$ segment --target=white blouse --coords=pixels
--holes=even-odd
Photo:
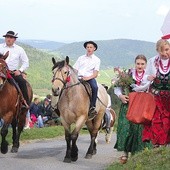
[[[144,91],[145,91],[149,88],[150,82],[147,78],[148,76],[146,73],[146,71],[141,81],[140,85],[134,84],[131,85],[133,91],[139,92]],[[122,96],[122,88],[120,87],[115,87],[114,89],[114,93],[119,97],[121,94]],[[135,73],[136,69],[132,69],[132,76],[135,81],[136,79]]]

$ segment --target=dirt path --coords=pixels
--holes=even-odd
[[[63,159],[65,155],[66,148],[66,144],[64,138],[56,139],[44,140],[38,141],[34,141],[30,143],[21,144],[21,146],[18,153],[14,154],[9,152],[6,155],[0,154],[0,169],[5,170],[61,170],[71,170],[69,169],[78,170],[84,170],[88,169],[93,170],[102,170],[106,168],[109,164],[115,161],[116,161],[120,154],[115,150],[113,149],[114,143],[115,145],[116,136],[114,133],[110,144],[105,144],[104,134],[100,134],[97,147],[97,154],[92,157],[94,158],[90,159],[85,159],[84,157],[86,153],[89,146],[89,135],[80,135],[77,143],[79,150],[79,157],[77,161],[78,162],[67,163],[63,163]]]

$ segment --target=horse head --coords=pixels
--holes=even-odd
[[[70,79],[70,73],[69,58],[67,55],[66,58],[67,59],[57,62],[56,61],[53,57],[52,59],[53,65],[52,70],[53,74],[52,85],[52,91],[54,96],[59,96],[62,90],[66,85],[67,83]]]
[[[4,86],[7,80],[8,74],[8,67],[5,61],[6,58],[8,57],[9,53],[8,51],[5,55],[0,54],[0,89],[1,91]]]

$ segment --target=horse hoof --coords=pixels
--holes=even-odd
[[[72,161],[74,162],[77,161],[78,157],[79,156],[75,157],[72,157],[71,160]]]
[[[71,163],[71,159],[69,158],[64,158],[64,161],[62,162]]]
[[[109,144],[111,142],[107,139],[106,138],[106,143]]]
[[[6,154],[8,151],[8,147],[6,148],[2,148],[1,146],[1,152],[2,154]]]
[[[90,154],[86,154],[85,158],[87,159],[91,159],[92,157],[92,155]]]
[[[93,150],[93,154],[94,156],[97,152],[97,150]]]
[[[12,147],[11,152],[13,153],[17,153],[18,152],[18,148],[14,147]]]
[[[6,154],[8,151],[8,142],[5,142],[1,144],[1,152],[2,154]]]

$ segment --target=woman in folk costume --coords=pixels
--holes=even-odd
[[[129,99],[128,94],[125,94],[124,91],[123,87],[119,86],[119,84],[116,88],[117,84],[114,89],[115,94],[119,97],[122,102],[119,114],[118,120],[117,135],[117,139],[116,143],[114,147],[115,148],[119,151],[123,151],[123,153],[121,157],[120,158],[120,162],[122,163],[126,163],[128,158],[128,154],[130,151],[132,155],[133,154],[144,149],[146,146],[150,147],[151,145],[147,143],[143,143],[142,140],[142,125],[136,124],[131,122],[127,120],[126,115],[128,108],[128,103]],[[150,83],[147,79],[148,76],[145,73],[145,69],[147,62],[147,58],[143,55],[138,55],[135,59],[135,69],[132,69],[130,73],[129,72],[129,76],[132,80],[128,87],[130,91],[146,91],[148,88]]]
[[[144,127],[142,141],[147,141],[151,140],[155,147],[159,147],[161,145],[166,145],[170,144],[170,45],[168,41],[162,39],[158,41],[156,45],[156,49],[158,53],[158,55],[150,59],[146,70],[147,74],[151,76],[147,77],[152,81],[153,81],[150,87],[150,92],[154,95],[156,104],[156,108],[151,124]]]

